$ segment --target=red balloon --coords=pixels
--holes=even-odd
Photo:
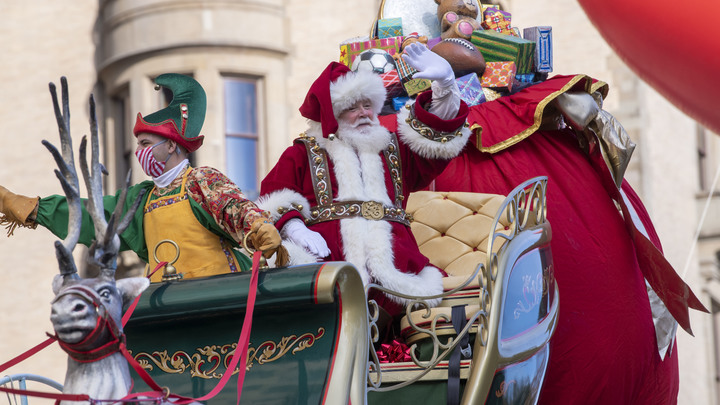
[[[578,0],[591,21],[612,48],[640,77],[681,110],[714,132],[720,133],[720,107],[717,96],[720,92],[720,0],[689,0],[682,2],[663,0],[650,1],[642,0]]]

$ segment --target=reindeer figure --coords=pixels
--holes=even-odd
[[[101,172],[106,172],[99,162],[98,133],[94,99],[90,96],[91,163],[89,168],[86,160],[87,138],[83,137],[79,151],[81,155],[81,168],[88,193],[87,208],[93,221],[96,238],[89,250],[89,261],[102,269],[96,278],[83,279],[78,276],[72,252],[79,239],[82,219],[82,202],[80,198],[78,177],[75,169],[70,132],[67,82],[64,76],[61,80],[62,92],[62,112],[58,103],[55,85],[51,83],[50,87],[61,140],[61,153],[47,141],[42,142],[52,154],[59,168],[55,172],[67,197],[69,215],[67,238],[55,243],[60,272],[54,279],[53,290],[56,296],[52,303],[51,321],[60,345],[69,354],[68,365],[63,392],[69,394],[85,394],[94,399],[119,399],[127,396],[132,384],[127,362],[119,350],[120,344],[124,342],[121,320],[123,308],[150,284],[147,278],[114,279],[120,243],[118,235],[123,232],[140,203],[141,194],[122,220],[118,220],[122,212],[130,177],[129,173],[119,203],[107,221],[104,214]]]

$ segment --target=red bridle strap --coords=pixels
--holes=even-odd
[[[207,394],[198,398],[192,398],[170,393],[168,389],[160,387],[139,364],[127,350],[124,339],[119,339],[119,349],[137,373],[153,391],[129,394],[124,398],[117,400],[105,400],[91,399],[87,394],[59,394],[0,387],[0,391],[14,394],[55,399],[57,404],[62,400],[74,401],[107,402],[135,402],[140,400],[165,399],[172,398],[174,404],[183,405],[198,401],[205,401],[217,395],[225,386],[238,364],[244,365],[239,368],[237,388],[237,404],[239,405],[246,369],[247,355],[257,290],[259,267],[262,252],[256,251],[253,255],[253,259],[246,311],[240,336],[236,347],[240,349],[239,353],[235,352],[223,376],[215,387]],[[54,336],[50,336],[47,340],[13,359],[0,365],[0,372],[21,362],[35,354],[51,344],[58,339]],[[138,295],[122,319],[123,328],[131,316],[139,299]],[[114,331],[113,336],[117,337],[117,328],[112,319],[108,318],[108,326]],[[159,263],[153,273],[162,267],[165,263]]]
[[[82,394],[60,394],[10,388],[0,387],[0,391],[11,394],[54,399],[58,401],[64,400],[73,401],[87,401],[91,400],[88,395]],[[20,363],[41,351],[56,341],[58,341],[57,336],[48,334],[48,339],[10,360],[0,365],[0,373]],[[120,343],[124,344],[124,334],[120,339],[117,332],[112,334],[116,337],[117,343],[112,342],[102,347],[113,345],[117,346],[115,351],[119,351]],[[82,294],[86,300],[93,303],[98,308],[95,297],[94,291],[88,294],[89,290],[84,290],[86,294]],[[153,393],[146,393],[145,397],[161,398],[165,395],[153,395]],[[151,275],[168,263],[161,261]],[[111,320],[111,325],[108,325],[112,331],[117,331],[116,325]],[[93,332],[98,330],[101,323],[99,319]],[[66,350],[67,346],[62,348],[72,357],[74,356]],[[93,400],[97,402],[115,402],[113,401]],[[98,352],[110,349],[98,348]],[[123,326],[128,321],[123,317]],[[131,400],[132,395],[128,395],[128,400]],[[87,337],[82,342],[88,342]],[[137,305],[137,298],[133,304]],[[52,301],[57,301],[59,296]]]
[[[4,392],[10,394],[28,396],[38,397],[43,398],[55,399],[59,401],[90,401],[91,399],[88,395],[84,394],[72,394],[52,393],[29,390],[17,389],[12,388],[0,387],[0,392]]]
[[[20,363],[30,357],[42,350],[51,344],[55,342],[56,338],[54,336],[50,336],[49,338],[18,356],[0,365],[0,374],[9,368]]]
[[[87,363],[97,361],[119,351],[121,343],[125,342],[125,336],[122,334],[102,302],[96,291],[84,285],[73,285],[62,291],[53,301],[54,303],[60,298],[67,295],[74,295],[93,305],[98,315],[95,327],[82,341],[75,343],[64,342],[55,335],[61,348],[74,360],[83,363]],[[99,339],[104,338],[103,331],[109,330],[112,337],[110,341],[98,347],[88,350],[84,348],[95,344]]]

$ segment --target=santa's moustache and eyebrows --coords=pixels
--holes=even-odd
[[[310,126],[283,154],[275,166],[262,182],[259,205],[272,213],[290,253],[292,263],[314,262],[320,260],[349,261],[357,268],[365,284],[372,282],[407,295],[428,296],[442,293],[442,271],[431,265],[421,253],[411,232],[405,210],[407,198],[411,192],[425,188],[465,146],[471,133],[464,126],[469,108],[461,101],[452,69],[446,61],[419,44],[407,48],[406,61],[419,72],[414,76],[433,80],[431,90],[420,94],[414,102],[392,115],[379,116],[387,97],[381,77],[369,71],[352,72],[344,65],[332,62],[312,85],[300,110]],[[392,315],[399,314],[405,299],[378,294],[372,298]]]

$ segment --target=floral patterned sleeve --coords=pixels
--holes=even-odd
[[[218,225],[240,244],[245,232],[249,231],[252,223],[258,218],[270,218],[270,214],[257,207],[254,202],[247,199],[238,186],[218,170],[208,167],[195,168],[189,173],[186,186],[189,196],[199,203],[214,219]]]

